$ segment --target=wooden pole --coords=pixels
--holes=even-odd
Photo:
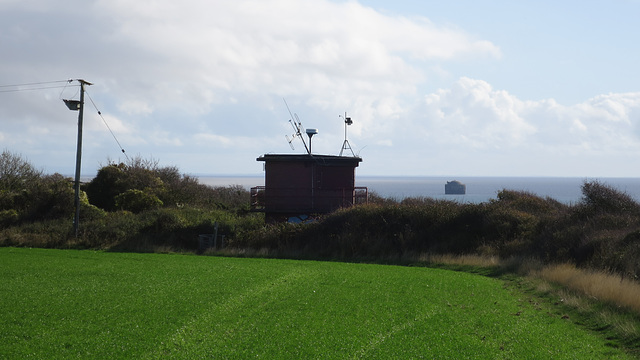
[[[80,208],[80,180],[81,166],[82,144],[83,120],[84,98],[84,85],[92,85],[92,84],[81,79],[79,79],[81,91],[80,92],[80,99],[78,121],[77,151],[76,156],[75,183],[74,182],[75,194],[75,213],[73,225],[75,235],[77,238],[78,234]]]

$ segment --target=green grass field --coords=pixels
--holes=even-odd
[[[447,359],[621,359],[630,358],[598,336],[557,315],[549,305],[535,303],[525,295],[505,286],[501,280],[465,273],[430,268],[304,261],[210,257],[183,255],[112,253],[88,251],[0,248],[0,359],[107,358],[111,359],[188,358],[350,359],[355,358],[407,359],[412,358]]]

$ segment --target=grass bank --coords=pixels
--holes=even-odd
[[[631,358],[614,343],[572,323],[555,304],[535,301],[529,294],[494,278],[440,269],[329,262],[231,258],[152,254],[110,253],[90,251],[0,248],[0,358],[167,358],[244,358],[260,356],[268,358],[456,358],[562,358],[621,359]]]

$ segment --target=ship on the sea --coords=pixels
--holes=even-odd
[[[466,185],[456,180],[452,180],[454,181],[448,181],[445,185],[445,194],[449,194],[462,195],[466,194]]]

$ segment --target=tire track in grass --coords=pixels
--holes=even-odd
[[[224,325],[221,332],[218,327],[222,326],[219,317],[228,317],[240,313],[242,308],[250,304],[251,299],[275,298],[277,294],[282,292],[291,287],[292,283],[310,280],[319,276],[319,272],[314,269],[297,266],[292,268],[285,274],[275,278],[269,278],[239,294],[225,300],[199,312],[198,316],[194,317],[174,332],[167,341],[163,341],[154,352],[147,354],[142,358],[151,359],[164,358],[168,357],[189,358],[202,355],[202,345],[208,343],[207,348],[213,342],[227,334],[233,334],[241,324],[240,318],[231,326]],[[266,295],[272,293],[271,297]]]
[[[427,314],[424,314],[416,318],[394,326],[388,331],[379,333],[371,339],[369,343],[354,353],[351,357],[353,359],[365,359],[370,357],[367,355],[374,351],[384,344],[383,343],[397,334],[409,330],[414,327],[420,322],[428,320],[430,318],[434,315],[442,312],[440,311],[432,311]]]

